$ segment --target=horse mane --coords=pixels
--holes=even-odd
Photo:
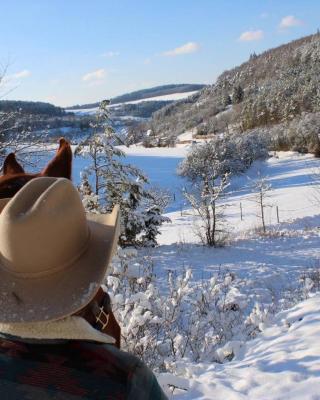
[[[32,179],[43,176],[58,177],[63,177],[71,180],[72,170],[72,152],[70,144],[63,137],[59,141],[59,147],[54,157],[41,172],[33,174],[27,173],[25,172],[23,167],[19,164],[14,153],[11,153],[5,158],[3,166],[3,174],[0,178],[0,198],[9,198],[14,196],[18,191],[23,186]]]

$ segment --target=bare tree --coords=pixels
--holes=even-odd
[[[224,197],[225,191],[228,185],[228,174],[225,174],[221,179],[213,180],[206,180],[205,183],[197,183],[192,187],[192,191],[188,192],[185,188],[184,193],[185,197],[193,209],[200,218],[200,226],[198,226],[197,233],[202,243],[209,246],[217,246],[222,244],[225,240],[227,232],[225,228],[225,223],[224,212],[227,204],[221,203],[222,198]]]
[[[238,164],[238,160],[234,158],[235,151],[233,143],[224,138],[216,138],[216,139],[194,148],[189,152],[185,160],[180,164],[178,173],[188,179],[190,183],[190,187],[184,190],[184,195],[191,206],[200,218],[201,223],[199,228],[198,233],[203,243],[209,246],[214,246],[218,245],[222,236],[225,236],[224,222],[224,212],[225,206],[221,202],[228,184],[228,178],[230,173],[234,172]]]
[[[31,131],[30,127],[26,127],[21,122],[21,110],[15,111],[2,111],[0,106],[0,172],[1,172],[4,159],[9,152],[14,152],[17,156],[18,160],[25,165],[33,166],[38,165],[39,157],[47,155],[47,149],[46,144],[47,136],[47,132],[43,132],[41,135],[37,135]],[[0,73],[0,100],[9,93],[4,87],[5,77],[7,70],[7,65]]]
[[[253,200],[257,205],[258,207],[258,216],[261,220],[262,228],[264,235],[267,231],[266,227],[265,212],[266,207],[269,207],[268,200],[270,197],[270,191],[272,190],[272,186],[268,182],[268,181],[267,177],[263,176],[259,173],[257,179],[253,180],[252,188],[255,193]]]

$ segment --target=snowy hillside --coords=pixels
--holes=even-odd
[[[189,91],[191,92],[176,93],[165,95],[157,96],[138,100],[125,102],[120,104],[136,104],[146,101],[175,101],[188,98],[198,92],[199,91]],[[110,107],[115,107],[119,105],[119,104],[112,104],[114,105],[110,105]]]
[[[185,99],[197,93],[197,91],[190,91],[192,92],[177,93],[147,98],[141,99],[139,100],[129,101],[122,103],[112,104],[107,108],[111,109],[116,108],[123,105],[132,104],[139,104],[143,102],[156,101],[162,102],[166,101],[170,101],[173,102],[179,100]],[[92,115],[96,113],[98,109],[98,107],[92,107],[94,108],[78,109],[74,109],[66,110],[66,112],[72,112],[79,115]]]
[[[319,114],[319,101],[318,84],[320,52],[320,34],[316,33],[299,39],[273,49],[268,50],[260,54],[252,54],[246,62],[230,70],[224,72],[217,78],[216,82],[200,91],[190,100],[172,104],[154,113],[150,122],[150,126],[157,137],[174,139],[187,130],[193,129],[202,134],[222,133],[231,128],[238,132],[242,132],[257,128],[261,129],[265,127],[274,129],[286,131],[286,123],[292,121],[294,116],[298,121],[304,118],[304,113]],[[292,137],[299,136],[299,125],[296,121],[290,130]],[[289,149],[298,149],[289,142],[285,148]],[[275,134],[268,128],[265,133],[268,137]],[[223,114],[231,104],[235,106],[230,112]],[[279,145],[277,151],[286,149]]]

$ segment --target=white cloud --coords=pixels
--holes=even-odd
[[[279,25],[280,29],[286,29],[303,25],[303,21],[298,19],[292,15],[288,15],[290,16],[283,17]]]
[[[120,52],[116,51],[109,51],[107,52],[102,54],[102,57],[111,58],[116,57],[120,55]]]
[[[85,82],[98,83],[102,83],[104,80],[106,76],[106,72],[105,69],[100,69],[93,71],[86,74],[82,76],[82,80]]]
[[[167,51],[162,54],[165,56],[176,56],[180,55],[193,53],[199,51],[200,47],[200,44],[195,42],[189,42],[185,44],[172,50]]]
[[[28,77],[32,74],[31,73],[29,70],[24,70],[20,71],[12,75],[11,74],[11,79],[20,79]]]
[[[247,31],[242,33],[238,39],[240,41],[256,41],[261,40],[264,36],[264,32],[261,30],[258,30],[254,31]]]
[[[144,59],[143,63],[146,65],[152,64],[150,63],[152,62],[151,58],[148,58]]]
[[[22,70],[15,73],[8,75],[4,75],[0,80],[1,85],[5,86],[7,88],[13,87],[17,86],[21,84],[21,80],[26,78],[30,76],[31,74],[32,73],[28,70]]]

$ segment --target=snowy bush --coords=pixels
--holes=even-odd
[[[122,344],[124,348],[140,357],[150,366],[158,371],[164,371],[171,370],[176,362],[181,359],[186,358],[196,361],[210,361],[221,362],[231,358],[233,353],[218,350],[228,343],[237,340],[238,346],[258,329],[257,317],[251,321],[245,317],[244,311],[248,307],[246,296],[240,292],[234,275],[227,272],[213,277],[209,280],[198,283],[192,282],[192,272],[187,268],[183,274],[177,276],[173,271],[168,272],[166,284],[168,289],[165,293],[161,292],[156,282],[151,261],[146,257],[138,259],[136,249],[127,248],[119,251],[118,257],[113,263],[112,274],[106,278],[107,289],[111,295],[116,316],[122,328]],[[257,310],[255,314],[260,315]],[[233,346],[229,344],[229,349]]]
[[[320,132],[320,113],[304,113],[300,116],[287,123],[284,123],[271,127],[267,133],[271,140],[271,150],[281,150],[285,151],[290,150],[296,151],[302,153],[312,153],[319,158],[320,154],[320,142],[319,138]]]
[[[238,278],[233,272],[221,271],[210,279],[199,281],[193,281],[191,269],[186,269],[181,275],[169,270],[165,281],[161,284],[155,277],[152,260],[147,256],[142,256],[133,248],[126,248],[119,251],[112,264],[111,273],[106,279],[105,285],[112,299],[113,309],[122,329],[122,347],[142,359],[157,372],[177,372],[181,363],[186,360],[197,362],[227,362],[237,355],[244,342],[254,337],[269,325],[275,313],[289,307],[305,298],[319,287],[319,268],[317,267],[300,277],[299,281],[292,283],[292,287],[287,287],[284,291],[272,292],[267,297],[267,303],[262,303],[250,295],[250,283]]]
[[[252,131],[246,134],[236,135],[238,134],[218,135],[209,141],[201,145],[198,145],[191,149],[186,158],[180,165],[178,170],[179,174],[186,177],[192,181],[196,181],[209,174],[216,178],[224,176],[226,174],[239,174],[247,170],[255,160],[268,158],[268,148],[269,144],[264,134],[259,131]]]
[[[266,143],[260,134],[252,133],[249,135],[229,135],[217,136],[213,139],[201,145],[196,146],[188,153],[186,158],[182,161],[178,168],[178,173],[189,180],[190,185],[184,189],[184,195],[192,208],[200,218],[200,225],[195,227],[197,233],[203,244],[210,246],[216,246],[225,243],[226,239],[226,230],[224,226],[224,205],[222,201],[228,184],[228,180],[229,176],[239,174],[247,170],[254,160],[267,157],[268,153]]]

